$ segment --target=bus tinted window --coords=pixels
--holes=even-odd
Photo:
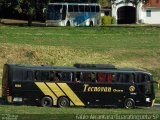
[[[78,7],[78,5],[74,5],[73,8],[74,6],[74,12],[79,12]]]
[[[74,81],[79,82],[82,80],[82,72],[76,72],[76,80]]]
[[[76,72],[76,82],[96,82],[97,79],[96,74],[97,73],[92,72]]]
[[[96,12],[100,12],[100,7],[98,6],[96,6]]]
[[[68,12],[74,12],[74,6],[72,5],[68,5]]]
[[[90,6],[85,6],[85,12],[90,12]]]
[[[98,82],[106,82],[110,83],[115,82],[115,75],[112,73],[98,73]]]
[[[61,19],[62,5],[49,5],[48,8],[47,12],[47,16],[48,20],[60,20]]]
[[[135,77],[134,74],[126,73],[118,73],[117,76],[117,81],[123,83],[130,83],[134,82]]]
[[[105,82],[105,73],[98,73],[98,82]]]
[[[29,80],[33,80],[33,72],[32,71],[20,70],[15,70],[13,73],[13,80],[16,81],[22,81]]]
[[[95,6],[91,6],[91,12],[95,12],[96,11]]]
[[[91,73],[83,73],[83,81],[86,82],[92,82],[91,79]]]
[[[79,12],[84,12],[84,7],[85,6],[81,5],[79,7]]]
[[[35,74],[35,80],[42,81],[49,81],[50,80],[49,76],[49,72],[47,71],[36,71]]]
[[[149,75],[145,74],[137,74],[137,77],[136,82],[138,83],[150,81],[150,79]]]
[[[73,73],[67,72],[62,72],[62,81],[71,81],[73,78]]]

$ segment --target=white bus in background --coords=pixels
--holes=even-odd
[[[46,12],[46,26],[96,26],[100,25],[100,5],[96,3],[87,3],[89,4],[81,3],[49,3]]]

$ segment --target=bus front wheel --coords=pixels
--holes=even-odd
[[[63,108],[69,107],[69,99],[66,97],[60,97],[58,100],[58,104],[57,102],[58,106],[58,107]]]
[[[134,108],[135,106],[135,101],[131,98],[127,98],[124,102],[124,107],[127,108]]]
[[[44,107],[51,107],[53,102],[52,103],[52,99],[49,97],[43,97],[41,100],[41,106]]]
[[[93,25],[93,21],[90,21],[90,22],[89,26],[92,27]]]

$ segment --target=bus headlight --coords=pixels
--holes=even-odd
[[[146,102],[150,102],[150,98],[146,98]]]

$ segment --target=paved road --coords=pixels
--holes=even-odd
[[[160,104],[154,104],[154,106],[152,107],[159,108],[160,110]]]

